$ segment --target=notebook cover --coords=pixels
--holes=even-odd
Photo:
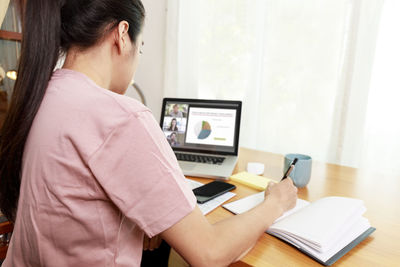
[[[333,264],[342,257],[348,252],[360,243],[377,229],[373,227],[371,227],[368,229],[363,233],[338,252],[325,262],[317,258],[313,255],[310,254],[306,251],[301,248],[294,245],[284,240],[283,240],[276,236],[273,236],[288,244],[294,247],[300,251],[316,261],[325,266],[330,266]]]

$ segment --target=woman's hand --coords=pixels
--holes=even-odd
[[[292,180],[289,178],[286,179],[277,184],[272,182],[270,182],[265,192],[265,199],[272,201],[281,208],[282,213],[292,208],[296,205],[297,197],[297,189],[293,184]]]
[[[160,235],[154,236],[153,238],[149,238],[145,233],[143,243],[143,249],[144,251],[148,250],[152,251],[158,248],[159,248],[160,245],[162,241],[162,237],[161,239]]]

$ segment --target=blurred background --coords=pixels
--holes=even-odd
[[[400,126],[398,117],[400,113],[400,73],[400,39],[397,28],[400,23],[400,0],[337,0],[333,1],[301,0],[296,1],[284,0],[205,0],[199,1],[177,0],[143,0],[147,13],[144,35],[145,46],[135,81],[145,96],[147,105],[159,120],[163,96],[180,97],[243,100],[243,110],[240,146],[283,154],[288,153],[302,153],[311,155],[315,160],[400,175],[400,160],[396,152],[400,150]],[[0,112],[11,94],[19,56],[20,42],[8,32],[20,32],[20,25],[12,1],[6,10],[0,32]],[[130,88],[126,94],[141,100],[137,90]],[[8,0],[2,0],[1,5],[8,5]]]

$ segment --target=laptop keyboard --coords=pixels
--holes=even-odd
[[[225,159],[224,157],[208,156],[192,154],[179,153],[175,153],[176,156],[178,160],[183,161],[195,162],[200,163],[214,164],[221,165]]]

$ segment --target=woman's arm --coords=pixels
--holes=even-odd
[[[256,207],[249,211],[240,215],[234,216],[212,225],[207,220],[198,207],[191,213],[176,224],[162,233],[161,236],[165,240],[183,257],[193,266],[225,266],[237,260],[254,246],[260,235],[266,231],[273,222],[287,210],[295,206],[297,195],[297,190],[290,179],[286,179],[277,185],[270,184],[266,192],[266,196],[265,201]]]

